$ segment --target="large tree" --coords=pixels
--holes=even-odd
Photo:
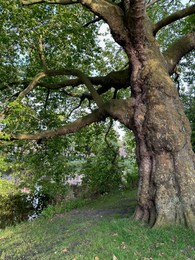
[[[135,219],[149,223],[153,225],[184,224],[195,229],[195,160],[190,141],[191,130],[178,94],[176,86],[171,76],[177,72],[176,66],[184,56],[191,52],[195,47],[195,33],[193,29],[193,16],[195,12],[195,5],[182,6],[181,1],[165,1],[125,0],[121,1],[93,0],[21,0],[24,9],[28,5],[33,10],[34,6],[44,6],[45,10],[40,8],[40,22],[44,25],[47,21],[49,13],[59,12],[59,5],[63,14],[59,19],[54,21],[56,32],[49,36],[54,40],[44,46],[43,34],[46,38],[50,33],[50,29],[39,34],[39,42],[38,46],[39,52],[31,66],[36,66],[36,58],[41,60],[40,69],[29,83],[28,68],[25,75],[21,73],[22,62],[15,67],[15,72],[20,76],[15,80],[2,84],[1,89],[5,96],[9,94],[19,102],[23,104],[27,102],[33,107],[36,100],[32,93],[38,96],[36,110],[41,110],[41,105],[45,105],[40,100],[44,89],[48,95],[45,95],[47,104],[49,94],[48,90],[55,90],[60,103],[56,102],[54,112],[58,112],[63,107],[62,96],[68,96],[75,98],[79,98],[83,116],[75,119],[75,114],[64,124],[59,124],[45,131],[30,133],[21,133],[22,129],[18,128],[20,133],[15,133],[13,128],[11,134],[6,127],[6,116],[10,120],[9,116],[12,106],[5,107],[2,116],[5,120],[4,129],[1,134],[1,139],[13,140],[35,140],[40,143],[41,140],[75,132],[84,127],[95,122],[103,121],[108,117],[118,120],[134,133],[136,141],[136,152],[139,171],[139,182],[137,207],[134,215]],[[98,69],[88,64],[86,71],[82,67],[81,62],[87,62],[86,58],[94,53],[87,52],[95,42],[88,41],[86,37],[81,37],[83,30],[92,26],[95,33],[95,24],[100,20],[108,24],[113,38],[127,55],[128,67],[122,70],[109,72],[106,76],[88,76],[89,71],[96,73]],[[72,60],[68,65],[64,64],[64,68],[60,67],[56,60],[52,60],[52,52],[46,51],[49,49],[56,53],[60,60],[60,55],[64,55],[63,44],[71,53],[71,45],[67,46],[66,42],[71,39],[73,41],[82,41],[80,49],[85,49],[85,53],[82,57],[82,50],[75,60],[76,68],[72,68]],[[63,11],[71,7],[73,17],[77,16],[77,20],[72,19],[72,23],[81,23],[80,14],[76,6],[82,6],[86,10],[95,15],[94,19],[85,23],[82,29],[78,30],[77,35],[72,36],[71,26],[62,19],[70,14]],[[158,33],[169,25],[171,34],[167,36],[167,44],[160,46]],[[117,92],[121,89],[129,89],[129,97],[123,99]],[[27,59],[21,48],[17,59],[23,59],[25,68],[28,64]],[[6,68],[6,74],[14,63],[6,62],[4,55],[2,63]],[[87,99],[91,103],[90,110],[83,107]],[[63,28],[59,25],[64,22],[64,29],[67,33],[66,37],[62,34]],[[182,20],[186,18],[187,27],[183,26]],[[44,128],[43,122],[40,127],[36,126],[35,130]],[[93,37],[93,31],[87,31],[91,38]],[[55,41],[60,44],[60,51],[56,46]],[[72,54],[76,51],[72,43]],[[157,4],[162,13],[158,14]],[[174,23],[178,31],[173,31]],[[83,85],[87,87],[87,91],[83,91]],[[186,29],[179,31],[179,26]],[[86,21],[90,16],[84,15]],[[93,56],[98,58],[97,51]],[[4,28],[10,27],[5,23]],[[99,64],[99,71],[101,71],[101,64]],[[169,14],[166,9],[173,12]],[[13,25],[12,32],[16,30]],[[77,86],[77,94],[74,93]],[[158,19],[157,23],[152,21]],[[65,39],[60,39],[61,35]],[[67,106],[71,106],[70,101]]]

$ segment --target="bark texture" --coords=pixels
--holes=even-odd
[[[139,172],[138,205],[135,214],[135,218],[155,226],[175,224],[184,224],[189,227],[195,229],[195,171],[194,154],[191,147],[190,140],[190,136],[191,132],[189,123],[184,113],[184,110],[178,95],[175,85],[169,76],[165,58],[161,55],[158,45],[153,37],[148,24],[145,32],[147,44],[144,45],[144,55],[143,59],[137,58],[140,64],[139,71],[136,76],[136,80],[131,80],[132,91],[135,102],[133,127],[131,123],[128,127],[133,129],[136,138],[137,146],[137,157]]]
[[[147,68],[148,74],[143,86],[143,91],[140,98],[140,105],[143,111],[138,113],[136,118],[134,118],[135,122],[134,131],[137,142],[137,153],[139,169],[139,177],[138,206],[135,213],[135,218],[151,223],[151,225],[178,224],[184,224],[195,229],[195,174],[194,155],[191,148],[190,139],[190,127],[185,115],[175,87],[164,68],[160,65],[158,61],[152,60],[147,61]]]

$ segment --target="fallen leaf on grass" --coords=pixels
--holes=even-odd
[[[118,260],[118,259],[114,254],[113,256],[113,260]]]
[[[186,251],[189,251],[194,250],[195,252],[195,247],[190,245],[187,246],[181,250],[182,253]]]
[[[99,257],[97,256],[95,256],[95,260],[99,260]]]
[[[172,237],[171,240],[173,243],[176,243],[176,239],[177,241],[176,237]]]
[[[120,247],[122,248],[120,249],[126,249],[127,247],[128,246],[124,243],[126,242],[122,242]]]
[[[141,256],[141,254],[137,251],[135,251],[134,254],[136,256]]]
[[[63,253],[67,253],[68,251],[68,249],[66,248],[62,250]]]

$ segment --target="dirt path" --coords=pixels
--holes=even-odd
[[[133,213],[135,208],[136,201],[135,199],[127,198],[129,199],[125,198],[119,201],[113,205],[106,206],[105,204],[98,206],[98,208],[89,207],[86,209],[77,209],[73,210],[70,212],[56,215],[55,218],[65,218],[71,220],[76,219],[82,221],[97,220],[104,217],[109,218],[117,217],[122,218],[130,217]]]

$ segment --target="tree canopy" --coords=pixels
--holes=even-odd
[[[1,7],[1,85],[1,107],[2,111],[1,118],[5,113],[7,129],[13,134],[7,139],[40,139],[73,132],[82,127],[95,121],[99,121],[110,115],[116,117],[113,105],[109,107],[108,99],[124,98],[126,94],[122,91],[129,86],[129,80],[126,57],[123,50],[109,40],[105,43],[105,47],[101,46],[100,41],[105,36],[101,36],[101,24],[107,19],[103,17],[98,18],[76,3],[80,3],[96,13],[90,5],[81,1],[22,1],[23,7],[19,1],[9,1],[5,3],[2,0]],[[155,23],[154,34],[158,33],[157,38],[167,60],[170,74],[176,73],[175,67],[183,56],[194,48],[194,32],[191,32],[194,16],[188,16],[194,13],[194,6],[185,6],[179,1],[167,3],[163,1],[148,1],[147,10],[149,15]],[[86,115],[88,111],[88,105],[90,110],[96,107],[106,110],[106,114],[95,111],[87,116],[67,127],[68,122],[72,122],[78,115]],[[193,65],[193,55],[188,55],[188,62],[182,71],[182,79],[186,78],[187,73],[189,77],[187,65]],[[112,7],[119,11],[119,4],[113,2]],[[34,5],[29,8],[26,4],[46,3],[41,5]],[[9,120],[11,113],[16,115],[15,120]],[[104,0],[100,5],[112,5]],[[37,135],[23,135],[33,131]],[[21,120],[17,125],[18,113]],[[24,133],[15,138],[16,133]],[[43,130],[50,130],[46,132],[37,134]],[[113,104],[120,101],[111,100]],[[52,120],[59,121],[51,124]],[[192,83],[193,72],[190,78]],[[66,126],[59,127],[65,123]],[[28,127],[32,128],[30,132]]]

